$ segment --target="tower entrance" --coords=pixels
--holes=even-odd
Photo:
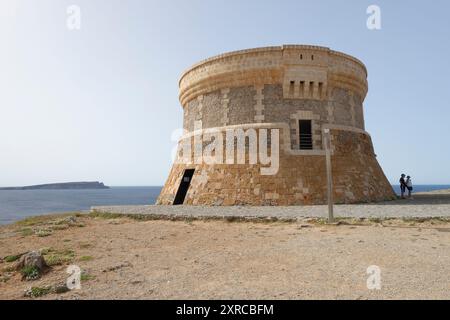
[[[173,205],[179,205],[183,204],[188,190],[194,173],[195,169],[186,169],[181,180],[179,187],[174,200]]]

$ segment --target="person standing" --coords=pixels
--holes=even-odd
[[[399,181],[400,185],[401,193],[401,197],[402,199],[406,198],[404,196],[406,189],[406,187],[405,174],[401,174],[401,177]]]
[[[410,176],[407,176],[406,183],[405,181],[406,187],[408,190],[408,198],[411,198],[411,193],[413,189],[412,180]]]

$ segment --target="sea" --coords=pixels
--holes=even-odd
[[[8,224],[22,219],[31,216],[53,213],[58,213],[80,211],[88,211],[91,206],[102,205],[146,205],[155,204],[157,198],[162,188],[159,186],[137,187],[122,187],[119,186],[108,189],[65,190],[0,190],[0,224]]]
[[[108,189],[76,190],[0,190],[0,224],[8,224],[25,218],[31,216],[53,213],[88,211],[91,206],[102,205],[149,205],[154,204],[162,188],[159,186],[137,187],[128,187],[112,187]],[[450,185],[414,185],[414,192],[429,191],[443,189],[450,189]],[[400,186],[394,185],[394,190],[400,194]]]

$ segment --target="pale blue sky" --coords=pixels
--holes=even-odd
[[[390,181],[395,182],[401,172],[412,174],[416,183],[450,184],[450,153],[448,140],[450,136],[450,91],[448,77],[450,73],[450,3],[446,1],[332,1],[255,1],[225,0],[221,1],[77,0],[0,0],[0,186],[83,180],[100,180],[109,185],[162,185],[169,172],[172,148],[171,133],[182,125],[182,111],[178,99],[178,80],[182,72],[197,61],[227,51],[261,46],[291,44],[312,44],[325,46],[354,55],[366,64],[369,74],[369,93],[365,101],[366,130],[371,134],[379,161]],[[371,3],[381,7],[382,30],[372,32],[366,28],[366,9]],[[81,31],[69,31],[66,26],[66,8],[73,3],[81,8]]]

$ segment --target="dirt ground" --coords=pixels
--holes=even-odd
[[[65,282],[68,276],[66,270],[68,265],[77,265],[83,270],[82,287],[62,294],[50,293],[39,297],[43,299],[450,299],[450,222],[437,220],[417,221],[389,220],[381,222],[347,222],[337,225],[326,225],[310,220],[293,223],[261,223],[214,221],[138,221],[126,218],[109,219],[84,215],[71,215],[74,217],[42,217],[0,227],[0,299],[24,299],[24,291],[31,287],[40,288]],[[6,258],[32,250],[40,250],[53,255],[51,270],[39,279],[32,281],[21,280],[20,273],[11,269],[15,263]],[[380,268],[381,290],[367,288],[367,268],[374,265]]]

